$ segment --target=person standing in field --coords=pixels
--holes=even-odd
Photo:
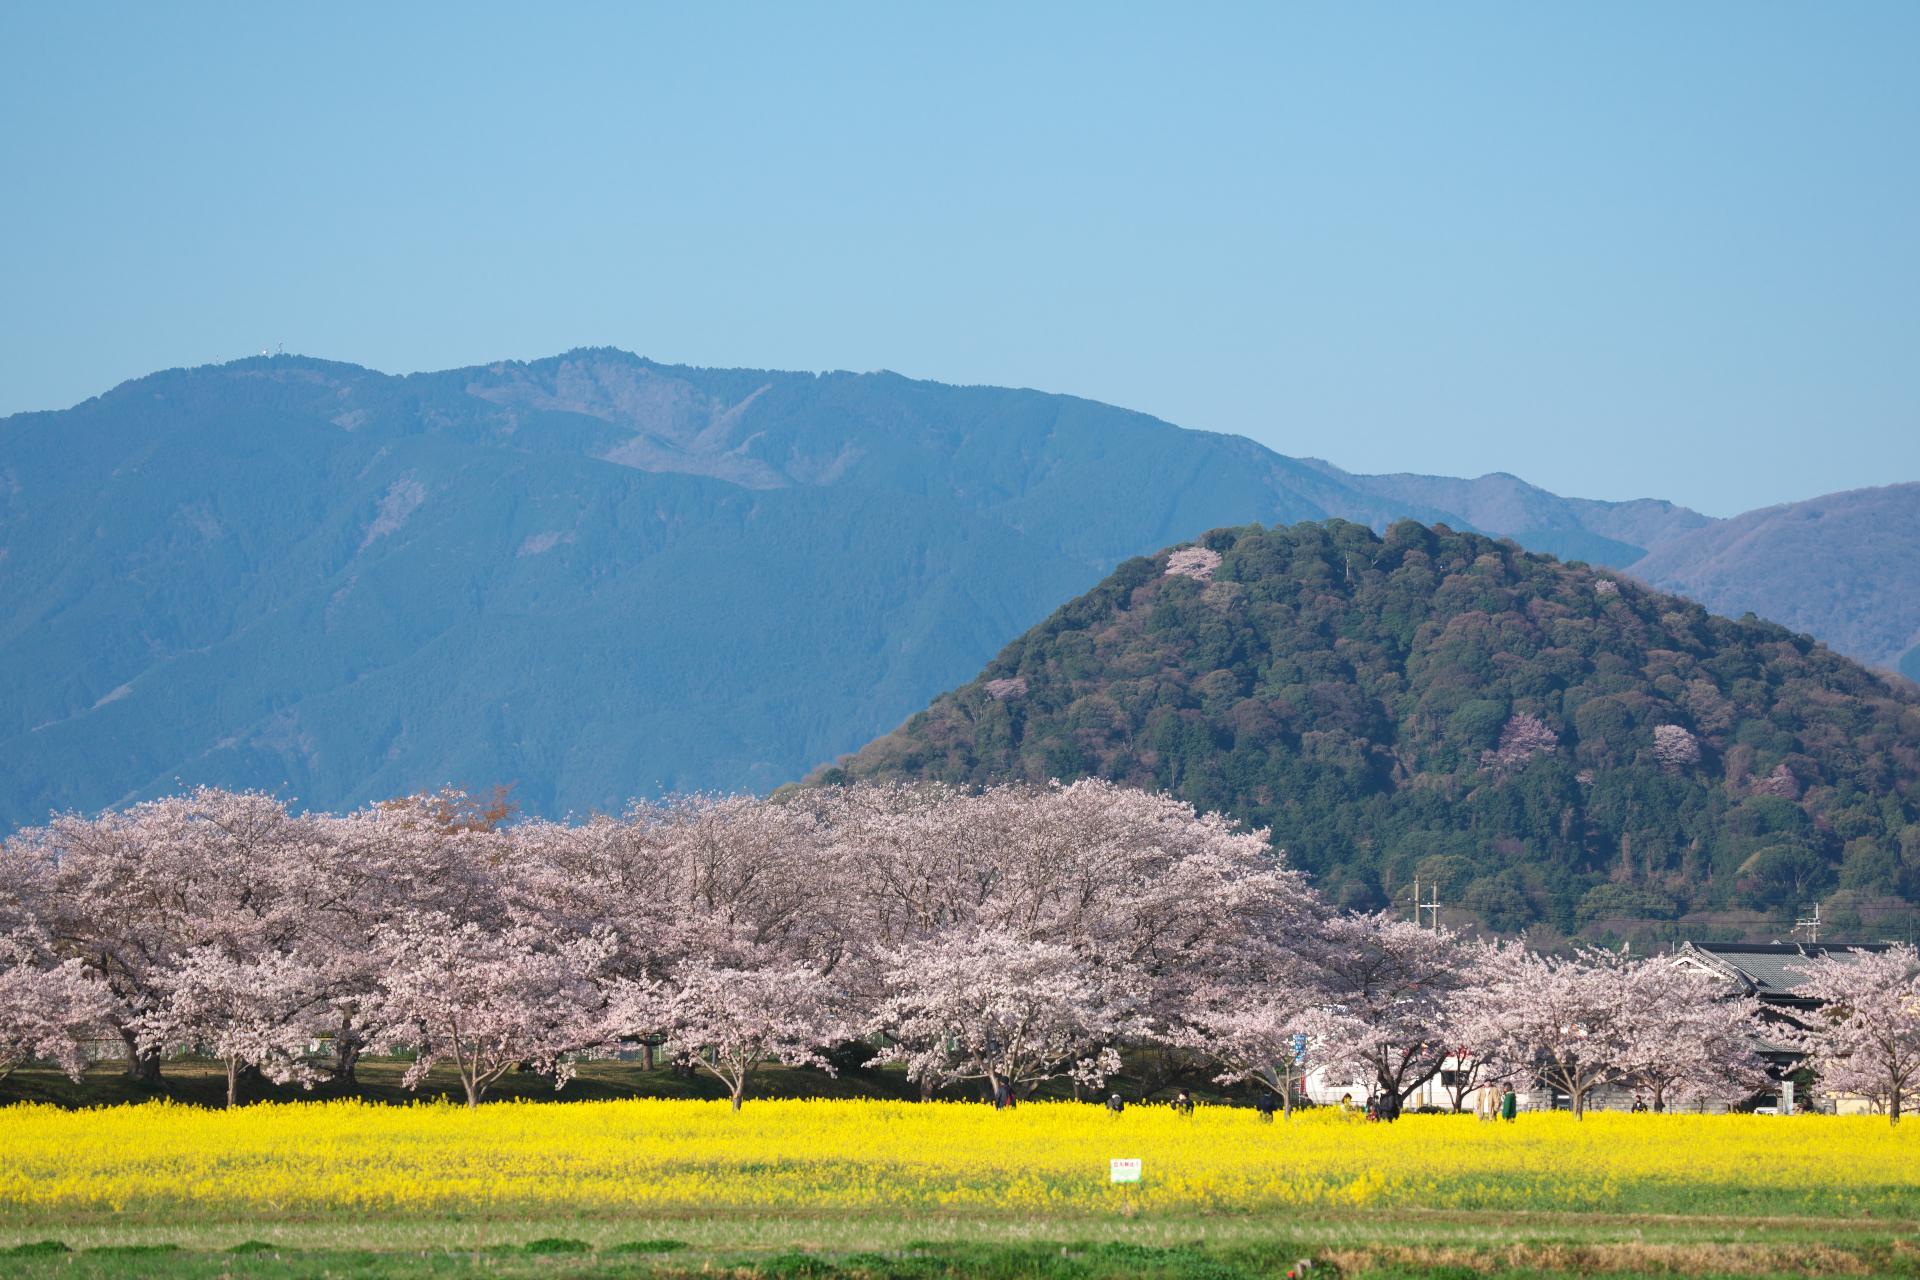
[[[1515,1119],[1517,1112],[1517,1095],[1510,1085],[1505,1088],[1502,1095],[1500,1105],[1500,1115],[1502,1120],[1510,1122]]]
[[[1125,1104],[1119,1093],[1112,1093],[1104,1105],[1112,1115],[1117,1116],[1124,1112]]]
[[[1183,1089],[1178,1092],[1172,1103],[1172,1108],[1179,1114],[1190,1117],[1194,1110],[1194,1101],[1187,1090]]]

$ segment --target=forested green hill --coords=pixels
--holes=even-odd
[[[1360,524],[1333,522],[1217,530],[1185,548],[1133,560],[1007,647],[980,676],[817,778],[934,778],[968,783],[1095,774],[1159,789],[1265,827],[1334,900],[1353,907],[1408,903],[1414,878],[1489,926],[1657,936],[1684,916],[1686,932],[1782,932],[1793,913],[1823,900],[1828,928],[1877,935],[1911,929],[1920,888],[1920,692],[1769,622],[1716,618],[1689,600],[1652,591],[1619,574],[1524,552],[1511,543],[1405,520],[1380,536]]]

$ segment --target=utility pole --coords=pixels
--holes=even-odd
[[[1432,929],[1437,933],[1439,929],[1439,920],[1438,913],[1440,906],[1438,898],[1437,885],[1431,890],[1432,900],[1424,904],[1419,902],[1416,895],[1416,923],[1419,923],[1419,912],[1428,912]]]
[[[1809,944],[1817,944],[1821,924],[1819,903],[1815,903],[1811,916],[1803,916],[1797,920],[1793,931],[1798,932],[1802,930],[1807,930]]]

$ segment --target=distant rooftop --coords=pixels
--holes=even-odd
[[[1677,959],[1690,960],[1704,968],[1724,974],[1764,1000],[1799,1000],[1798,991],[1808,980],[1807,974],[1797,971],[1812,960],[1831,955],[1844,959],[1862,954],[1886,951],[1888,943],[1763,944],[1728,942],[1686,942],[1674,953]]]

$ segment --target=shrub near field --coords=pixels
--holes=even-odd
[[[29,1105],[0,1113],[0,1214],[34,1225],[106,1212],[119,1220],[243,1213],[266,1223],[333,1212],[410,1215],[450,1212],[609,1214],[894,1210],[1104,1215],[1122,1209],[1178,1213],[1333,1208],[1509,1210],[1920,1218],[1920,1131],[1866,1118],[1596,1114],[1582,1124],[1556,1113],[1495,1125],[1460,1116],[1412,1116],[1395,1125],[1371,1125],[1328,1110],[1264,1124],[1245,1109],[1204,1109],[1189,1119],[1164,1108],[1137,1107],[1116,1118],[1091,1105],[1033,1104],[1008,1113],[973,1105],[838,1101],[768,1101],[734,1114],[721,1102],[629,1101],[570,1104],[504,1103],[475,1111],[443,1104],[396,1108],[349,1103],[274,1104],[221,1113],[164,1104],[74,1112]],[[1109,1158],[1142,1158],[1144,1181],[1126,1190],[1107,1183]]]

